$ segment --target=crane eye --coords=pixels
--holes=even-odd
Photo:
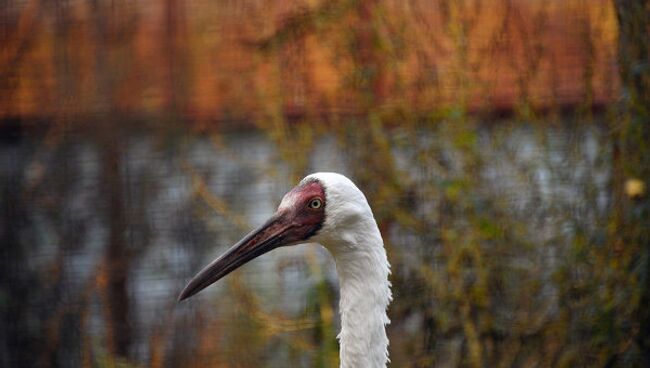
[[[308,207],[314,209],[318,209],[322,206],[322,202],[321,199],[317,198],[314,198],[309,202]]]

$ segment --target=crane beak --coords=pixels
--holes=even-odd
[[[249,261],[274,249],[281,246],[290,245],[297,242],[296,235],[289,215],[286,211],[276,213],[264,224],[250,233],[234,245],[223,254],[203,269],[188,283],[179,296],[177,300],[181,301],[192,296]]]

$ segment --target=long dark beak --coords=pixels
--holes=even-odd
[[[292,227],[285,213],[275,213],[266,223],[250,233],[246,236],[198,273],[187,285],[177,299],[181,301],[192,296],[249,261],[278,247],[285,245],[289,245],[291,237],[289,231]]]

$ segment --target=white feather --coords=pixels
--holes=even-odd
[[[326,199],[325,224],[311,240],[318,242],[328,249],[334,257],[340,284],[340,299],[341,331],[338,336],[340,343],[340,363],[342,368],[385,368],[388,361],[388,340],[384,326],[390,322],[385,311],[392,299],[391,286],[388,277],[390,270],[382,238],[367,199],[351,180],[342,175],[334,173],[315,173],[306,177],[303,182],[316,178],[324,187]]]

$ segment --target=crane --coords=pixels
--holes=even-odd
[[[391,286],[389,279],[390,267],[381,235],[366,197],[351,180],[341,174],[321,172],[309,175],[284,196],[276,212],[262,225],[247,235],[194,276],[180,294],[179,301],[187,299],[251,260],[276,248],[304,243],[320,243],[334,256],[339,281],[340,293],[339,310],[341,321],[341,330],[338,336],[340,344],[340,368],[371,368],[386,367],[388,360],[388,339],[385,328],[390,322],[386,310],[392,299]]]

